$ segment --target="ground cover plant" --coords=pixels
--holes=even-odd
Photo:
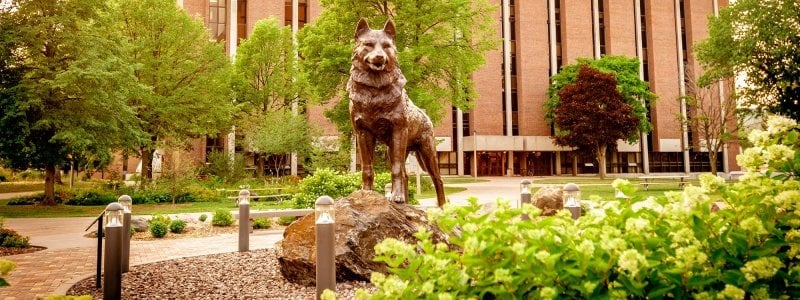
[[[753,131],[748,137],[754,146],[745,150],[736,160],[747,172],[739,182],[728,183],[722,178],[707,174],[700,176],[699,186],[691,185],[680,191],[665,192],[663,197],[642,197],[636,193],[637,186],[620,178],[613,185],[633,198],[625,200],[605,199],[575,222],[565,210],[553,217],[540,217],[538,209],[529,205],[512,209],[508,203],[499,203],[496,210],[486,213],[474,199],[468,207],[449,206],[442,210],[429,210],[429,218],[450,236],[450,245],[431,243],[429,232],[419,231],[416,244],[388,239],[376,246],[376,260],[384,262],[390,267],[390,274],[373,273],[374,292],[359,291],[358,299],[414,299],[418,298],[461,299],[485,298],[511,299],[598,298],[795,299],[800,297],[800,208],[800,127],[788,118],[770,117],[766,131]]]

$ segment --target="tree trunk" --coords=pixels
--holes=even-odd
[[[572,159],[572,175],[577,177],[578,161],[577,153],[573,151],[571,155]]]
[[[141,184],[143,185],[148,182],[152,179],[152,171],[153,151],[147,147],[143,147],[139,150],[141,150],[141,177],[140,175]]]
[[[56,168],[54,164],[48,164],[45,168],[45,192],[44,199],[42,204],[49,206],[55,206],[56,204],[54,193],[55,178]]]
[[[605,179],[606,173],[606,153],[607,145],[603,144],[604,145],[598,145],[596,148],[596,158],[598,162],[598,173],[600,177],[600,179]]]
[[[263,154],[255,153],[256,167],[256,173],[257,177],[261,178],[264,177],[265,169],[265,157]]]
[[[717,152],[712,150],[713,151],[709,151],[709,161],[711,169],[711,173],[716,176],[717,174],[717,156],[718,156]],[[711,148],[706,148],[709,149]]]

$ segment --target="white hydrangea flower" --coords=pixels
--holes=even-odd
[[[784,266],[780,259],[771,255],[770,257],[761,258],[748,262],[742,267],[740,269],[744,275],[747,281],[752,283],[760,279],[770,278],[776,274],[778,270]]]
[[[706,254],[700,250],[700,248],[696,245],[689,245],[691,246],[677,248],[675,256],[675,264],[678,268],[682,269],[686,269],[704,264],[708,258]]]
[[[741,221],[740,226],[743,229],[757,235],[762,235],[768,233],[764,227],[762,222],[758,217],[752,216]]]
[[[782,134],[791,130],[797,126],[797,123],[792,119],[777,115],[773,115],[767,118],[767,131],[772,135],[777,135]]]
[[[640,271],[641,267],[647,267],[646,258],[640,253],[634,249],[629,249],[624,251],[623,251],[619,258],[618,265],[620,269],[624,271],[628,271],[633,277],[637,276]]]
[[[649,220],[641,218],[630,218],[626,220],[625,230],[628,232],[638,232],[647,231],[650,225]]]
[[[762,147],[767,145],[770,141],[770,136],[768,132],[756,129],[756,130],[751,131],[748,135],[748,139],[753,145]]]
[[[554,299],[558,294],[557,290],[555,288],[549,287],[545,287],[540,290],[540,295],[541,299]]]
[[[744,299],[745,295],[745,291],[737,287],[732,285],[726,284],[724,290],[720,292],[719,296],[721,296],[718,298],[728,299],[732,299],[739,300]]]
[[[796,190],[786,190],[771,198],[771,202],[777,206],[784,209],[797,209],[800,204],[800,191]]]
[[[736,157],[737,163],[744,168],[749,171],[759,171],[765,163],[763,152],[763,148],[758,146],[754,146],[746,149],[740,154]]]
[[[499,283],[507,282],[511,282],[513,279],[508,269],[501,268],[494,270],[494,282]]]
[[[544,262],[550,257],[550,253],[548,251],[544,250],[539,250],[535,255],[535,256],[539,261]]]
[[[698,177],[700,181],[701,188],[703,192],[708,193],[716,191],[721,187],[725,185],[725,179],[721,177],[708,173],[702,174]]]
[[[663,212],[664,209],[662,205],[661,205],[657,202],[655,197],[651,196],[646,199],[642,201],[639,201],[633,204],[631,207],[633,211],[637,212],[642,209],[649,209],[656,212]]]
[[[576,248],[577,251],[582,254],[586,256],[592,256],[595,250],[595,247],[593,242],[587,239],[584,239]]]
[[[766,148],[765,155],[767,161],[774,162],[785,162],[790,160],[794,158],[795,151],[785,145],[781,144],[777,144],[775,145],[771,145]]]

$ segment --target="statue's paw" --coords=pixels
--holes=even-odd
[[[399,196],[393,196],[391,200],[396,203],[406,203],[406,201],[405,197]]]

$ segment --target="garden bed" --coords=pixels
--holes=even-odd
[[[275,249],[263,249],[245,252],[235,252],[177,259],[131,267],[129,272],[122,276],[122,299],[313,299],[315,294],[315,286],[306,287],[288,282],[281,275]],[[103,289],[95,289],[95,278],[92,276],[77,283],[68,290],[67,295],[91,295],[96,299],[102,299]],[[372,285],[367,282],[342,282],[337,285],[337,294],[340,299],[353,299],[357,288],[372,289]]]

